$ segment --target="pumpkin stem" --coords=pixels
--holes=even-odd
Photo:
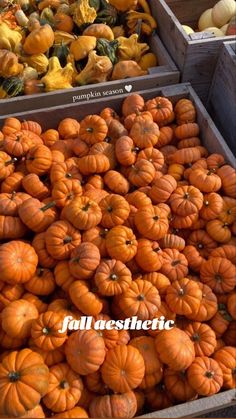
[[[37,271],[37,275],[38,277],[42,277],[44,272],[44,268],[40,267],[39,267]]]
[[[86,128],[86,131],[89,133],[93,133],[94,131],[95,130],[91,127],[87,127],[89,128]]]
[[[159,247],[155,248],[152,250],[157,253],[161,251],[161,248]]]
[[[13,157],[15,158],[13,158],[10,160],[5,162],[5,166],[7,166],[13,164],[17,162],[17,158]]]
[[[114,211],[113,210],[113,209],[110,205],[108,208],[107,206],[107,211],[110,212]]]
[[[69,384],[66,380],[62,380],[60,383],[60,388],[65,389],[69,388]]]
[[[185,295],[184,289],[182,288],[180,288],[178,294],[181,296]]]
[[[90,203],[89,202],[83,207],[82,208],[83,211],[88,211],[88,210],[90,207]]]
[[[178,260],[174,260],[173,262],[172,260],[171,266],[175,266],[179,264],[181,262]]]
[[[191,337],[192,341],[196,342],[199,341],[200,341],[200,337],[198,333],[194,333]]]
[[[206,377],[210,379],[212,379],[213,378],[215,374],[214,371],[206,371],[205,374]]]
[[[157,215],[156,214],[153,218],[154,221],[158,221],[159,220],[159,216]]]
[[[70,236],[65,236],[64,240],[63,241],[64,245],[65,244],[72,242],[72,237]]]
[[[222,278],[223,279],[221,275],[219,274],[215,274],[215,277],[216,281],[222,282]]]
[[[11,195],[10,199],[13,200],[14,199],[16,195],[16,191],[13,191],[11,194]]]
[[[8,373],[8,377],[10,381],[11,382],[15,382],[19,380],[20,378],[20,373],[16,371],[12,371]]]
[[[116,281],[118,278],[118,276],[114,273],[113,272],[110,276],[110,278],[112,281]]]
[[[45,326],[42,330],[42,332],[44,335],[48,335],[50,333],[50,329],[46,327]]]
[[[108,232],[108,229],[104,228],[106,229],[101,230],[99,234],[100,237],[105,238]]]
[[[126,245],[131,245],[132,243],[132,241],[130,240],[126,240]]]
[[[137,296],[137,300],[140,301],[144,301],[145,299],[145,298],[144,294],[141,294]]]
[[[183,199],[189,199],[190,196],[189,193],[186,192],[183,197]]]
[[[72,178],[72,174],[70,173],[66,173],[65,176],[67,178]]]
[[[51,201],[53,202],[50,202],[41,208],[39,209],[44,212],[53,207],[56,205],[55,201]]]

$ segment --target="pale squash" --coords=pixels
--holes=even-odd
[[[212,10],[212,19],[214,23],[214,26],[218,27],[218,28],[223,26],[224,25],[235,15],[236,15],[236,4],[235,0],[220,0],[220,1],[216,3]]]

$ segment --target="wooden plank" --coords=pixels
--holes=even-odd
[[[205,398],[202,398],[165,409],[140,416],[138,417],[141,418],[151,419],[158,418],[185,418],[198,417],[201,415],[221,409],[236,405],[236,391],[233,389],[219,393],[213,396]]]
[[[146,100],[160,95],[168,97],[174,104],[181,98],[190,98],[195,104],[198,116],[198,122],[200,126],[201,132],[202,143],[207,147],[210,152],[215,152],[223,154],[229,163],[236,167],[236,160],[224,140],[219,131],[218,131],[206,110],[189,83],[181,84],[161,87],[149,90],[139,91]],[[50,128],[57,127],[61,119],[68,117],[75,118],[79,120],[91,112],[98,113],[106,106],[110,106],[119,112],[123,101],[127,95],[122,94],[116,96],[97,99],[71,104],[57,106],[52,108],[48,107],[40,110],[33,110],[26,112],[22,112],[14,115],[22,120],[27,119],[37,121],[42,125],[44,130]],[[13,115],[0,116],[0,127],[6,117],[12,116]]]
[[[207,107],[215,123],[224,136],[225,139],[232,151],[236,154],[236,77],[236,53],[235,55],[236,47],[235,42],[226,42],[222,47],[219,59],[216,68],[215,74],[212,83],[207,103]]]
[[[158,32],[161,39],[181,72],[181,82],[189,81],[205,104],[206,102],[221,46],[226,41],[232,41],[236,38],[234,36],[224,37],[214,37],[199,39],[200,34],[195,34],[191,37],[186,34],[182,27],[182,23],[197,28],[197,22],[202,12],[216,4],[216,0],[180,0],[150,0],[153,14],[157,20],[158,26]]]
[[[152,69],[147,76],[131,78],[92,85],[83,86],[71,89],[56,91],[45,94],[41,94],[17,97],[6,100],[0,100],[0,115],[14,114],[22,110],[29,111],[35,109],[39,109],[43,107],[48,107],[60,105],[64,105],[103,97],[108,98],[111,96],[130,93],[142,89],[149,89],[170,84],[174,84],[179,82],[180,75],[179,71],[160,40],[156,34],[150,40],[150,49],[158,56],[159,66]]]

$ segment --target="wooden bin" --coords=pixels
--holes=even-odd
[[[203,34],[197,33],[188,36],[181,25],[185,24],[196,29],[199,17],[205,9],[212,8],[218,0],[151,0],[152,12],[157,21],[158,28],[158,32],[162,41],[173,58],[181,73],[181,82],[190,82],[204,104],[206,103],[216,64],[221,46],[226,41],[231,41],[235,40],[235,36],[219,37],[211,37],[211,35],[205,33],[206,38],[202,39]]]
[[[176,66],[166,50],[158,36],[154,35],[149,41],[150,49],[157,57],[159,65],[150,69],[149,74],[141,77],[129,78],[126,79],[78,87],[77,88],[60,90],[44,94],[40,94],[25,96],[21,96],[9,99],[0,100],[0,115],[13,114],[23,111],[28,111],[47,107],[51,107],[59,105],[66,105],[102,98],[109,100],[110,96],[125,94],[143,89],[149,89],[172,84],[179,83],[180,74]]]
[[[219,153],[223,154],[227,162],[236,168],[236,159],[229,148],[204,107],[202,103],[189,83],[181,84],[156,88],[138,92],[147,100],[159,96],[165,96],[175,103],[182,98],[189,98],[194,102],[197,112],[197,121],[200,127],[202,143],[206,146],[211,153]],[[119,112],[126,95],[122,94],[115,97],[105,98],[78,103],[62,105],[56,107],[33,110],[26,112],[17,113],[15,116],[22,120],[33,120],[39,122],[42,126],[44,130],[57,127],[61,119],[68,117],[75,118],[79,120],[92,113],[100,113],[103,108],[108,106]],[[195,417],[205,413],[236,404],[235,390],[230,390],[218,394],[208,398],[203,398],[166,409],[144,415],[143,418],[168,418]],[[0,116],[0,129],[3,124],[5,118],[12,115]]]
[[[236,155],[236,41],[232,42],[226,42],[223,44],[217,64],[208,99],[207,107],[215,123],[223,135],[226,141],[235,155]]]

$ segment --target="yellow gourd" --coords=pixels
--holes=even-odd
[[[149,50],[149,46],[145,43],[140,43],[138,42],[138,38],[139,38],[137,34],[134,34],[129,37],[130,38],[122,37],[117,38],[118,43],[119,41],[118,53],[120,60],[133,60],[137,62],[139,61],[144,53]]]
[[[0,76],[6,78],[14,76],[16,76],[20,73],[21,73],[23,69],[23,65],[18,63],[18,58],[16,54],[5,49],[1,50],[0,51]]]
[[[75,60],[78,61],[87,57],[90,51],[94,50],[96,46],[97,40],[97,38],[93,36],[79,36],[76,40],[72,41],[71,45],[70,46],[70,51],[74,56]]]
[[[95,51],[91,51],[89,54],[88,62],[86,66],[82,71],[76,78],[76,83],[79,85],[93,84],[94,83],[105,82],[111,74],[113,66],[110,60],[107,56],[98,56]]]
[[[155,54],[151,53],[148,53],[143,56],[142,55],[140,62],[139,60],[138,64],[142,70],[148,70],[149,68],[156,67],[157,65],[157,58]]]
[[[190,27],[186,25],[182,25],[182,27],[187,34],[188,35],[194,33],[194,30]]]
[[[58,31],[57,29],[54,33],[54,35],[55,41],[54,39],[55,44],[59,44],[70,45],[73,40],[77,39],[77,37],[76,36],[63,31]]]
[[[78,1],[72,4],[70,9],[73,16],[73,19],[77,26],[81,26],[85,24],[92,23],[94,22],[97,16],[96,10],[92,7],[90,7],[89,0],[76,0]]]
[[[130,60],[128,61],[121,61],[116,64],[115,64],[112,75],[112,80],[119,80],[132,77],[137,77],[142,76],[147,74],[147,71],[141,69],[141,67],[134,61]]]
[[[73,72],[74,72],[72,64],[68,63],[64,68],[62,68],[59,61],[57,57],[51,57],[49,60],[49,66],[47,74],[41,79],[41,83],[43,83],[45,87],[45,91],[48,92],[56,90],[72,88],[72,84]]]
[[[104,24],[92,24],[84,30],[83,35],[92,36],[96,37],[97,39],[102,38],[106,39],[110,41],[114,40],[114,35],[112,30],[108,25]]]
[[[48,58],[43,54],[32,54],[34,55],[26,56],[22,56],[21,59],[22,62],[27,64],[32,67],[40,74],[46,73],[48,66]]]
[[[0,23],[0,49],[6,49],[14,52],[20,44],[21,40],[22,40],[22,36],[18,31],[10,29],[10,28],[5,22],[1,22],[3,23]]]

